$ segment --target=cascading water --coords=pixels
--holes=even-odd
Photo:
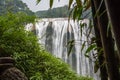
[[[52,54],[59,58],[60,58],[70,65],[74,71],[75,70],[78,74],[85,76],[89,76],[94,77],[95,80],[99,80],[98,74],[95,74],[93,68],[93,64],[94,64],[92,60],[90,58],[86,58],[84,54],[85,53],[85,49],[81,51],[82,43],[83,45],[84,40],[85,40],[89,39],[86,36],[86,31],[88,30],[83,29],[81,33],[80,25],[78,24],[82,23],[86,23],[87,24],[83,27],[88,27],[89,23],[89,20],[86,19],[79,22],[79,23],[76,21],[70,20],[69,23],[67,18],[56,18],[50,19],[50,18],[48,19],[42,19],[38,21],[35,25],[36,33],[39,39],[39,42],[44,46],[46,50],[50,52]],[[73,44],[72,50],[69,56],[68,57],[68,52],[70,48],[70,46],[68,46],[71,41],[71,45]],[[82,37],[81,35],[82,33]],[[90,53],[89,55],[91,55]]]

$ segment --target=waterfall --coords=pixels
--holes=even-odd
[[[99,80],[98,74],[97,73],[95,74],[93,69],[94,63],[90,58],[86,58],[84,54],[85,53],[85,49],[84,48],[81,52],[81,48],[84,41],[88,39],[86,36],[87,31],[85,27],[88,27],[89,25],[89,20],[85,19],[79,22],[71,20],[70,19],[69,23],[67,18],[52,18],[54,19],[49,18],[47,19],[42,19],[37,21],[35,25],[35,29],[36,35],[37,35],[39,39],[39,43],[43,45],[47,51],[48,51],[55,56],[59,58],[60,58],[71,66],[71,68],[79,74],[85,76],[90,76],[95,78],[95,80]],[[69,56],[68,57],[68,52],[70,49],[69,43],[71,42],[73,45],[72,50]],[[85,23],[84,28],[81,33],[80,23]],[[89,54],[90,56],[93,54]],[[82,37],[81,35],[82,32]]]

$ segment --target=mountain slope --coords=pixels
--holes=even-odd
[[[60,17],[63,18],[68,17],[71,11],[72,10],[68,10],[68,6],[62,6],[64,7],[60,7],[47,10],[39,11],[36,12],[35,15],[40,18],[56,18]],[[83,18],[87,18],[91,19],[92,17],[91,13],[91,9],[87,9],[89,10],[83,12],[81,18],[82,19]]]
[[[37,17],[44,18],[51,18],[64,17],[68,17],[69,15],[69,11],[67,6],[62,6],[64,7],[60,7],[47,10],[42,11],[38,11],[35,13]]]
[[[25,3],[24,3],[20,0],[0,0],[0,15],[4,14],[8,12],[16,13],[17,12],[24,12],[28,14],[29,15],[33,15],[35,14],[31,11],[29,9]]]

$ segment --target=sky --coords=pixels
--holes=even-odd
[[[42,1],[38,4],[36,4],[36,1],[38,0],[21,0],[28,5],[29,9],[33,11],[34,12],[41,10],[48,10],[49,8],[49,0],[40,0]],[[66,5],[68,5],[69,0],[54,0],[53,7],[58,7]]]

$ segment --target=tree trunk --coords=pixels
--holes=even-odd
[[[104,0],[107,8],[108,13],[112,26],[112,27],[114,34],[115,39],[117,46],[119,54],[119,58],[120,56],[120,10],[117,8],[120,8],[120,0]]]
[[[96,41],[97,47],[100,48],[100,49],[96,50],[99,52],[100,52],[100,53],[98,53],[99,66],[100,70],[100,74],[101,80],[108,80],[108,77],[106,68],[104,63],[105,61],[103,50],[101,53],[100,51],[101,48],[102,50],[102,47],[103,49],[101,40],[100,36],[100,32],[98,28],[98,21],[96,17],[95,18],[96,11],[95,10],[95,6],[93,0],[91,0],[91,5],[93,17],[93,21],[95,34],[97,40]],[[104,64],[104,65],[103,66],[103,64]]]
[[[95,4],[96,11],[98,11],[97,15],[96,13],[97,16],[99,27],[101,39],[103,47],[105,57],[106,61],[107,69],[109,78],[111,79],[109,80],[120,80],[119,71],[119,67],[118,69],[117,63],[115,57],[114,44],[112,38],[111,31],[109,31],[107,32],[108,21],[107,12],[104,12],[106,9],[104,2],[101,2],[101,0],[94,0],[94,4]],[[107,34],[108,32],[108,36]]]

